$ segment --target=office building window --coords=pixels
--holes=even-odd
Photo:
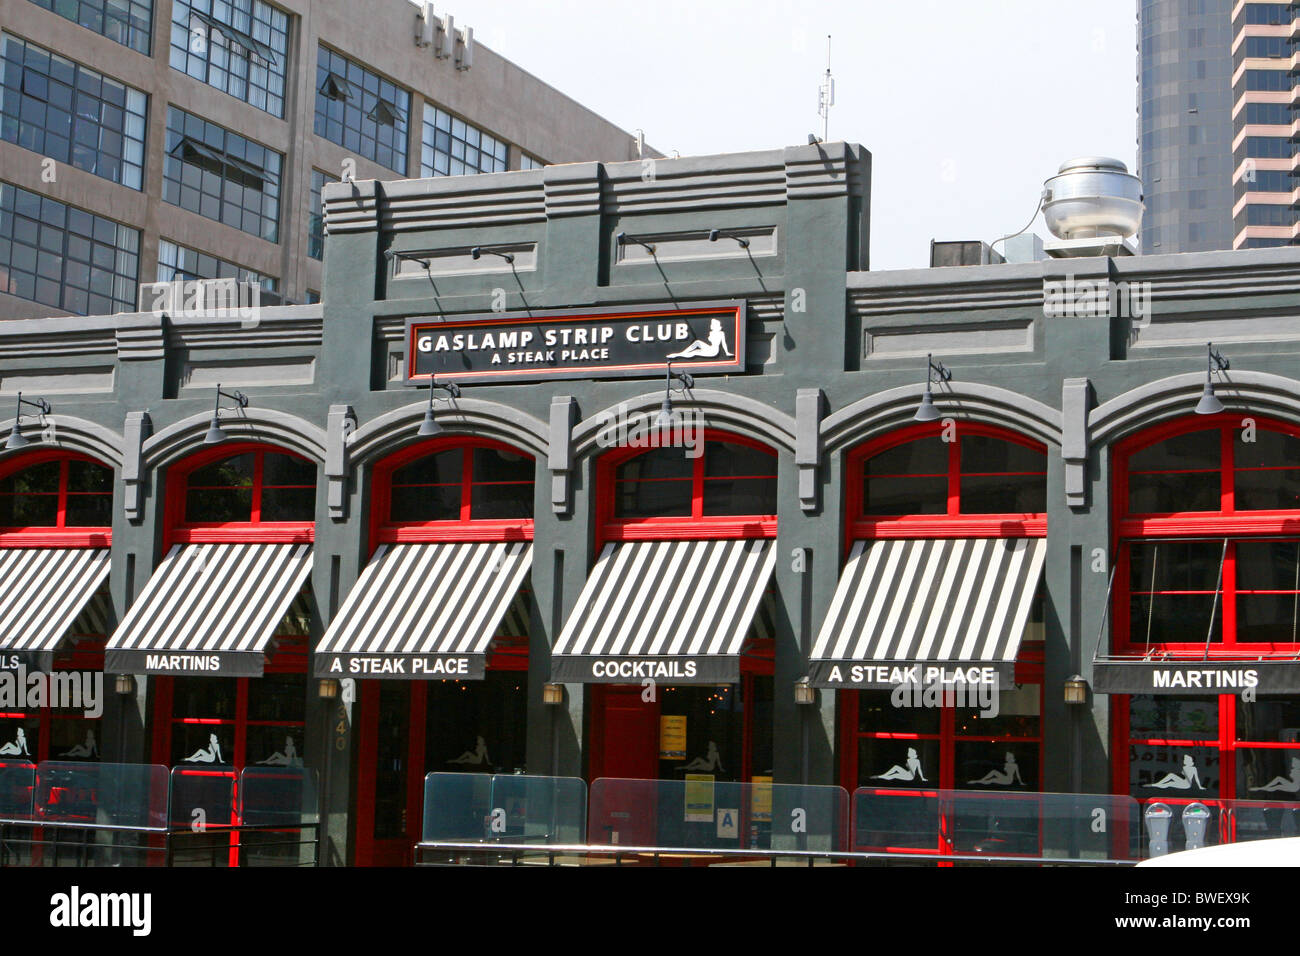
[[[67,0],[31,0],[38,5],[147,56],[151,54],[152,0]]]
[[[1291,245],[1290,240],[1285,238],[1250,238],[1245,241],[1243,247],[1248,249],[1285,247]]]
[[[277,288],[277,279],[193,249],[162,239],[159,244],[157,272],[157,282],[168,282],[182,280],[232,278],[240,282],[255,283],[264,290],[274,292]]]
[[[1248,136],[1246,140],[1246,156],[1252,158],[1290,158],[1293,154],[1293,146],[1288,139],[1276,137]]]
[[[3,61],[3,99],[0,108],[0,138],[35,152],[137,190],[142,188],[147,102],[146,94],[29,42],[7,35],[0,36],[0,57]]]
[[[1268,204],[1251,204],[1246,207],[1246,220],[1248,225],[1289,226],[1294,222],[1294,214],[1289,206]]]
[[[532,169],[541,168],[546,164],[541,161],[525,153],[521,153],[520,169]]]
[[[1282,4],[1253,3],[1245,5],[1245,23],[1250,24],[1285,25],[1291,23],[1292,15],[1289,6]]]
[[[173,68],[278,117],[283,117],[289,19],[288,15],[260,0],[173,0],[170,61]]]
[[[1287,170],[1262,170],[1256,169],[1251,171],[1242,178],[1240,185],[1244,186],[1243,192],[1290,192],[1297,186],[1296,182]]]
[[[1245,56],[1249,58],[1278,58],[1290,55],[1289,41],[1287,37],[1273,36],[1246,36],[1245,41]]]
[[[323,186],[327,183],[339,182],[338,178],[332,176],[319,170],[312,169],[309,220],[308,256],[318,260],[323,258],[324,225],[323,220],[323,208],[321,194]]]
[[[405,176],[407,168],[407,129],[410,101],[409,93],[336,52],[320,46],[316,81],[315,134]]]
[[[169,105],[163,191],[165,201],[272,242],[278,242],[278,204],[282,154]]]
[[[1245,120],[1246,124],[1290,125],[1292,121],[1290,105],[1283,103],[1247,103],[1246,108],[1246,116]]]
[[[6,183],[0,183],[0,291],[76,314],[106,314],[134,310],[138,271],[139,231]]]
[[[1245,76],[1247,91],[1282,91],[1291,89],[1292,82],[1289,74],[1283,70],[1247,70]]]
[[[507,144],[440,109],[426,104],[424,110],[421,155],[421,175],[426,177],[506,171],[507,167]]]

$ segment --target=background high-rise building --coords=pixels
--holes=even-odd
[[[1139,169],[1148,206],[1140,239],[1144,254],[1288,245],[1296,241],[1294,111],[1296,52],[1295,38],[1300,35],[1300,5],[1291,0],[1139,0]]]
[[[1293,39],[1300,34],[1300,5],[1286,0],[1267,2],[1236,2],[1232,13],[1233,177],[1232,231],[1234,249],[1290,245],[1297,237],[1297,214],[1294,204],[1296,178],[1294,133],[1296,116],[1293,71],[1300,62]]]
[[[286,301],[313,301],[322,289],[321,187],[342,177],[396,179],[524,169],[547,163],[635,158],[633,137],[473,40],[472,31],[441,9],[428,25],[409,0],[121,0],[0,0],[0,319],[135,310],[140,283],[230,277],[254,282]]]
[[[1141,251],[1146,254],[1229,249],[1233,244],[1232,212],[1233,196],[1233,73],[1231,0],[1139,0],[1138,7],[1138,169],[1144,188],[1146,211],[1140,235]]]

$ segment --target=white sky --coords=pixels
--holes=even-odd
[[[1136,4],[1129,0],[780,0],[446,0],[435,8],[474,28],[475,38],[625,129],[645,129],[647,142],[669,156],[741,151],[806,143],[809,132],[821,133],[816,94],[826,66],[826,34],[831,34],[836,103],[831,112],[830,139],[861,142],[872,153],[871,268],[888,269],[927,267],[930,239],[993,239],[1020,228],[1034,208],[1043,182],[1065,160],[1080,155],[1111,155],[1136,168]],[[1040,216],[1035,229],[1046,237]]]

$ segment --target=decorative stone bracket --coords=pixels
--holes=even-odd
[[[820,423],[825,410],[825,398],[821,389],[798,389],[796,397],[795,435],[795,462],[798,472],[798,493],[802,509],[806,512],[814,512],[818,505],[819,470],[822,451]]]
[[[124,485],[124,509],[126,518],[134,524],[143,518],[143,477],[145,470],[143,463],[143,444],[152,432],[152,421],[147,411],[128,412],[125,420],[123,458],[121,472]]]
[[[1093,391],[1088,378],[1072,378],[1064,380],[1062,392],[1062,424],[1061,453],[1065,464],[1064,479],[1067,505],[1072,508],[1084,508],[1087,503],[1087,490],[1089,445],[1088,418],[1093,402]]]
[[[327,481],[327,505],[331,519],[341,521],[347,518],[347,500],[349,469],[348,441],[357,426],[356,414],[350,405],[331,405],[328,414],[324,469]]]
[[[558,515],[568,515],[572,506],[572,487],[573,453],[572,432],[577,420],[577,401],[570,396],[554,396],[550,407],[548,465],[551,472],[551,495],[552,511]]]

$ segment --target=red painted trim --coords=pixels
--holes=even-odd
[[[0,463],[0,480],[25,470],[52,461],[60,462],[55,525],[5,528],[0,529],[0,548],[27,547],[78,548],[111,546],[111,527],[67,527],[66,522],[68,495],[69,463],[75,461],[89,462],[107,470],[112,478],[112,467],[93,457],[79,453],[48,449],[18,455]]]
[[[416,443],[376,462],[372,470],[369,528],[372,555],[380,543],[456,541],[505,541],[532,540],[534,523],[532,519],[476,520],[469,518],[472,485],[473,448],[490,448],[520,455],[535,463],[534,456],[508,444],[483,438],[440,437]],[[456,449],[462,451],[461,476],[461,519],[456,521],[390,522],[392,477],[396,470],[420,459],[439,452]],[[529,484],[529,493],[535,493],[535,487]]]
[[[720,430],[705,429],[700,454],[692,460],[692,516],[637,518],[615,518],[616,477],[618,467],[632,459],[660,449],[620,447],[612,449],[599,456],[596,469],[598,549],[607,541],[648,540],[678,540],[736,538],[770,538],[776,536],[777,515],[703,515],[703,503],[705,450],[708,443],[721,441],[741,445],[764,452],[772,457],[773,476],[777,473],[776,452],[768,446],[745,436]]]
[[[864,465],[867,460],[887,450],[919,439],[941,437],[948,426],[941,420],[903,427],[855,447],[846,458],[846,489],[845,556],[856,540],[868,538],[1046,537],[1047,514],[964,514],[960,513],[961,438],[970,435],[987,436],[1019,445],[1046,455],[1045,445],[1008,430],[987,424],[953,420],[953,440],[948,443],[947,480],[947,514],[876,517],[864,514]]]
[[[281,454],[316,466],[314,462],[281,446],[258,442],[226,442],[196,452],[167,469],[164,517],[166,530],[164,550],[176,544],[205,543],[311,543],[314,539],[314,522],[263,522],[259,521],[262,492],[262,468],[265,454]],[[186,496],[189,476],[198,469],[214,462],[247,453],[254,454],[254,478],[252,487],[251,520],[247,522],[214,523],[210,522],[187,522],[185,518]]]
[[[1236,511],[1234,482],[1237,432],[1242,427],[1243,415],[1227,412],[1213,416],[1190,415],[1143,431],[1117,444],[1113,460],[1112,551],[1116,567],[1111,610],[1111,650],[1118,655],[1144,655],[1152,651],[1176,659],[1200,659],[1205,653],[1205,640],[1155,644],[1131,641],[1129,611],[1131,605],[1129,543],[1157,537],[1214,538],[1248,538],[1254,536],[1300,536],[1300,510]],[[1177,436],[1204,431],[1217,431],[1219,444],[1220,510],[1149,515],[1128,513],[1130,461],[1136,453]],[[1221,640],[1211,643],[1208,657],[1217,660],[1250,659],[1266,653],[1300,653],[1300,643],[1260,642],[1236,642],[1236,541],[1230,541],[1224,560],[1222,590],[1220,594]],[[1274,431],[1300,438],[1300,426],[1267,417],[1251,415],[1257,431]]]

